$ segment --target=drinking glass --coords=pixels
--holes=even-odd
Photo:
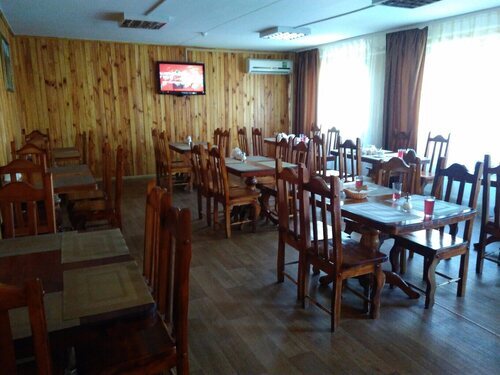
[[[401,198],[402,190],[402,183],[400,182],[393,182],[392,185],[393,191],[392,196],[392,200],[395,201]]]
[[[426,197],[424,200],[424,214],[427,216],[432,216],[433,214],[434,206],[435,202],[435,198],[433,197]]]
[[[357,189],[361,189],[363,186],[363,176],[355,176],[354,181],[355,179],[355,188]]]
[[[397,154],[398,158],[403,158],[405,154],[406,150],[404,149],[398,149],[398,153]]]

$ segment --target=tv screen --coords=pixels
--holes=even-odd
[[[205,78],[204,63],[165,62],[158,62],[158,79],[159,93],[163,94],[184,95],[205,95]]]

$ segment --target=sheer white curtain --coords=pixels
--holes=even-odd
[[[430,24],[429,29],[420,111],[418,150],[423,153],[429,131],[434,135],[451,133],[450,145],[448,158],[449,163],[458,162],[472,167],[476,161],[482,161],[485,153],[489,153],[496,162],[500,161],[500,144],[499,140],[500,118],[500,9],[460,17]]]
[[[318,93],[318,122],[321,126],[324,133],[327,128],[334,126],[339,129],[342,139],[353,139],[360,137],[364,146],[374,144],[380,147],[382,143],[383,98],[384,86],[385,58],[385,34],[376,34],[334,43],[320,48],[320,61],[321,59]]]

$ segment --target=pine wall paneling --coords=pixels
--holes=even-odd
[[[166,46],[61,39],[38,37],[16,36],[11,44],[16,82],[16,95],[19,108],[19,123],[28,130],[49,128],[55,147],[72,146],[77,132],[95,130],[97,150],[95,170],[100,173],[100,145],[107,136],[113,147],[121,143],[128,152],[126,167],[126,175],[152,174],[154,170],[154,161],[151,137],[151,128],[156,127],[166,131],[172,140],[183,140],[190,134],[194,140],[212,141],[213,130],[218,127],[231,129],[233,146],[237,145],[236,127],[263,127],[266,135],[290,129],[290,76],[246,74],[246,58],[293,58],[293,54],[211,50]],[[185,61],[205,62],[207,95],[180,97],[156,94],[156,61]]]

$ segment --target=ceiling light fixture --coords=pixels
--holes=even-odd
[[[277,26],[279,27],[274,27],[264,30],[259,33],[261,38],[267,39],[282,40],[292,40],[303,37],[311,34],[310,28],[299,28],[287,27]]]

